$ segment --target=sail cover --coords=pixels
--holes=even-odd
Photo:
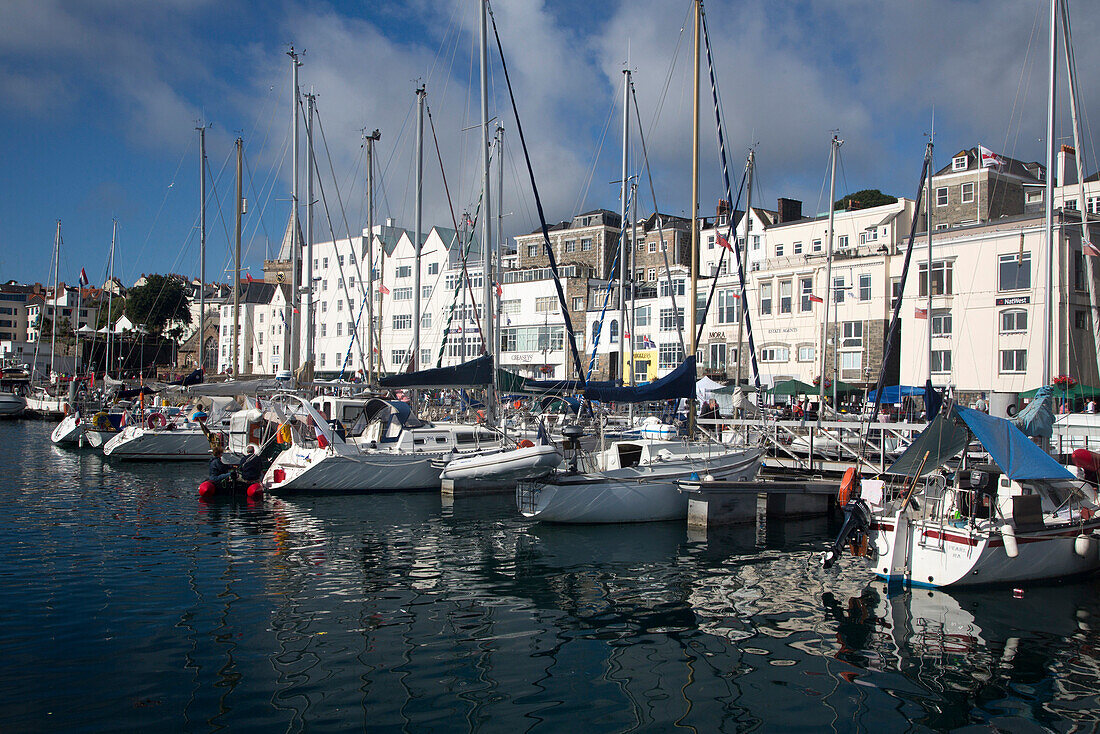
[[[590,383],[583,393],[587,399],[609,402],[636,403],[666,400],[678,398],[691,398],[695,396],[696,376],[696,364],[695,357],[689,357],[679,366],[666,376],[642,386],[632,387],[619,387],[606,384]]]
[[[379,382],[379,387],[392,389],[401,388],[425,388],[485,387],[492,384],[493,359],[491,355],[484,355],[473,360],[454,366],[435,368],[381,378]]]
[[[1052,437],[1053,433],[1054,414],[1052,409],[1053,399],[1051,386],[1045,386],[1038,389],[1031,403],[1018,414],[1011,422],[1027,436],[1048,438]]]
[[[960,453],[968,443],[968,433],[966,428],[941,415],[937,415],[929,426],[922,431],[901,456],[886,470],[887,474],[906,476],[915,476],[923,459],[925,464],[920,472],[920,476],[926,475],[940,468],[947,460]],[[929,458],[924,460],[926,452]]]

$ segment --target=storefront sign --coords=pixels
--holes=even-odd
[[[1016,296],[1014,297],[1001,297],[996,299],[996,305],[998,306],[1021,305],[1030,304],[1031,302],[1030,296]]]

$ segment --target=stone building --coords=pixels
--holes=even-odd
[[[982,158],[982,146],[959,150],[947,165],[935,172],[932,178],[932,226],[934,230],[978,224],[1005,217],[1042,212],[1046,168],[1037,162],[1022,162],[1004,155],[992,155],[987,149],[984,162]],[[924,208],[922,204],[919,228],[924,230]]]
[[[550,241],[558,265],[577,264],[589,267],[602,277],[609,277],[617,252],[621,222],[620,214],[604,209],[598,209],[575,216],[571,221],[552,225],[548,228]],[[538,229],[529,234],[516,237],[517,255],[516,266],[520,269],[549,267],[549,260],[545,251],[542,230]]]

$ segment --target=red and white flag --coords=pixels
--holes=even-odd
[[[323,449],[328,447],[329,443],[328,439],[325,436],[320,426],[315,424],[315,434],[319,448]]]
[[[980,166],[984,168],[992,166],[998,167],[1004,165],[1004,160],[987,148],[979,144],[978,148],[980,157]]]
[[[915,308],[914,318],[919,319],[928,319],[928,312],[926,308]]]
[[[498,297],[502,297],[503,291],[502,287],[500,283],[496,283],[496,292]]]
[[[80,287],[86,287],[89,285],[89,281],[88,277],[84,268],[81,268],[79,280]]]
[[[1083,241],[1083,247],[1085,254],[1100,257],[1100,250],[1093,244],[1088,240]]]
[[[384,295],[388,295],[390,293],[390,289],[383,285],[382,284],[379,288],[379,292]]]
[[[720,233],[716,233],[716,239],[719,245],[719,246],[732,252],[733,248],[728,239]]]
[[[254,280],[250,273],[246,273],[246,282],[250,284],[254,282]]]
[[[823,303],[823,299],[820,297],[813,294],[809,294],[809,300],[812,302],[819,303]]]

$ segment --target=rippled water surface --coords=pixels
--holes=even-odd
[[[543,527],[522,522],[507,494],[463,499],[448,507],[432,493],[199,502],[196,490],[204,465],[114,464],[93,453],[50,446],[47,423],[0,422],[4,562],[0,569],[0,731],[232,730],[615,731],[684,729],[719,731],[978,729],[1092,731],[1100,718],[1100,600],[1097,582],[1027,589],[1020,599],[1010,589],[953,595],[924,591],[891,596],[851,562],[837,575],[818,571],[812,558],[832,530],[824,520],[694,534],[678,523],[609,527]]]

